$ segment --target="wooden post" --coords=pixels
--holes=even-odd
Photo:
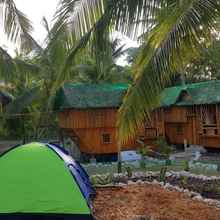
[[[188,140],[184,139],[184,150],[186,153],[187,149],[187,141]]]
[[[121,144],[119,140],[118,143],[118,165],[117,163],[118,167],[118,173],[121,173],[122,171],[122,167],[121,154]]]

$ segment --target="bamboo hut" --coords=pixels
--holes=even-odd
[[[162,95],[161,108],[163,109],[164,119],[165,135],[170,143],[175,144],[183,144],[185,140],[189,144],[197,145],[201,145],[207,147],[220,148],[220,81],[214,80],[216,81],[210,81],[185,85],[183,86],[172,87],[165,89]]]
[[[122,146],[122,150],[128,150],[135,149],[140,146],[137,141],[141,139],[146,144],[153,145],[155,140],[159,137],[166,137],[167,141],[172,144],[184,144],[184,142],[195,145],[201,145],[207,147],[220,148],[220,81],[209,81],[181,86],[166,88],[161,95],[161,103],[160,107],[154,110],[151,115],[151,119],[144,122],[144,126],[141,126],[137,136],[132,140],[130,140]],[[113,154],[117,153],[117,129],[116,125],[118,109],[128,88],[127,84],[75,84],[67,83],[58,91],[55,102],[55,108],[58,112],[59,123],[62,133],[69,136],[79,148],[81,152],[90,155],[94,155]]]
[[[59,125],[63,134],[69,136],[80,149],[81,153],[93,155],[108,154],[108,155],[117,153],[117,129],[116,125],[117,117],[117,112],[122,102],[124,96],[128,88],[128,84],[75,84],[67,83],[58,91],[55,102],[55,109],[58,110]],[[163,121],[159,112],[154,114],[155,120],[150,123],[146,123],[145,128],[140,129],[139,136],[133,140],[130,140],[122,145],[122,150],[136,149],[139,144],[135,141],[139,138],[145,141],[153,141],[157,135],[163,133],[161,124],[158,123],[164,122]]]

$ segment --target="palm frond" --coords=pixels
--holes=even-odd
[[[13,0],[0,0],[0,18],[3,22],[3,27],[5,32],[7,36],[12,42],[16,42],[20,46],[20,50],[29,52],[33,49],[39,49],[39,46],[37,42],[32,38],[31,33],[33,29],[33,28],[30,21],[25,14],[18,9],[17,8]]]
[[[61,0],[56,14],[56,17],[64,23],[68,25],[72,32],[74,32],[78,40],[80,38],[90,31],[102,16],[104,12],[104,0]]]
[[[160,94],[167,80],[169,80],[169,76],[174,72],[178,72],[194,57],[199,56],[198,52],[201,47],[203,42],[210,41],[211,33],[216,19],[220,14],[220,6],[218,1],[212,0],[189,0],[183,1],[181,5],[179,1],[172,1],[171,5],[165,9],[166,15],[166,19],[161,19],[159,24],[154,28],[151,34],[147,37],[146,42],[141,51],[138,57],[135,65],[133,69],[135,73],[135,83],[130,87],[122,105],[119,111],[119,119],[118,123],[119,129],[119,137],[121,141],[127,140],[135,135],[146,117],[149,117],[152,110],[159,105],[160,99]]]
[[[77,37],[81,37],[92,29],[94,26],[101,18],[104,14],[109,13],[110,15],[111,24],[113,29],[121,32],[133,38],[137,37],[139,35],[149,29],[154,25],[155,21],[155,15],[157,11],[161,6],[165,0],[150,0],[152,1],[144,0],[113,0],[109,1],[101,0],[61,0],[58,9],[57,13],[57,17],[62,18],[63,22],[68,23],[72,30],[76,33]]]
[[[26,108],[33,103],[34,100],[39,99],[39,95],[40,91],[39,87],[35,87],[35,88],[25,90],[20,96],[14,99],[11,103],[7,105],[5,113],[6,117],[7,115],[10,116],[12,114],[18,114],[20,113]]]
[[[15,59],[13,60],[16,66],[17,72],[23,74],[25,73],[38,74],[40,70],[40,66],[36,64],[32,63],[27,60],[28,61],[21,59],[17,58],[13,58]]]
[[[0,77],[4,78],[6,80],[10,79],[10,78],[14,72],[15,70],[15,65],[12,57],[8,54],[6,50],[4,50],[1,46],[0,48]]]

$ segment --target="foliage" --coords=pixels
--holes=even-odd
[[[207,48],[202,51],[202,55],[201,56],[198,60],[195,60],[186,66],[186,82],[194,82],[208,80],[216,79],[220,79],[220,71],[219,73],[220,67],[219,61],[220,55],[220,41],[215,39],[214,43]]]
[[[9,132],[1,132],[2,135],[17,137],[25,136],[36,139],[45,138],[51,133],[51,130],[58,130],[56,118],[52,108],[55,93],[65,81],[95,83],[108,82],[127,82],[131,80],[129,69],[124,68],[116,65],[114,60],[123,53],[123,48],[118,46],[116,40],[107,42],[111,47],[111,58],[105,68],[104,72],[99,72],[95,58],[93,55],[92,48],[88,46],[84,50],[80,51],[71,58],[71,62],[69,62],[70,56],[77,43],[73,35],[68,35],[68,31],[64,25],[61,30],[56,22],[52,29],[45,19],[42,20],[48,33],[45,42],[44,48],[27,56],[19,53],[16,58],[13,58],[4,51],[4,58],[8,63],[4,62],[0,66],[4,69],[8,68],[8,71],[0,71],[4,74],[10,72],[10,75],[2,75],[2,78],[7,80],[13,87],[11,93],[17,98],[7,106],[4,116],[8,119],[4,121],[4,128],[8,127]],[[25,122],[25,126],[23,123],[17,123],[18,128],[14,129],[13,126],[5,126],[8,124],[16,124],[16,120]]]
[[[91,179],[91,182],[94,186],[99,185],[107,185],[112,183],[112,175],[108,174],[104,175],[97,175],[91,176],[90,181]]]
[[[184,171],[185,171],[189,172],[190,170],[189,161],[185,160],[187,161],[184,161]]]
[[[159,180],[159,182],[163,182],[165,185],[166,181],[166,177],[167,167],[162,167],[160,171]]]
[[[129,178],[132,177],[132,168],[130,166],[126,166],[125,169],[127,173],[127,175]]]
[[[161,154],[167,157],[169,157],[170,153],[171,155],[172,149],[168,144],[165,138],[163,137],[158,137],[155,142],[154,142],[156,146],[156,150]]]
[[[214,0],[203,1],[201,0],[189,0],[185,1],[179,0],[148,1],[114,0],[109,1],[99,0],[85,0],[81,1],[71,0],[62,0],[58,9],[57,16],[59,17],[62,24],[68,24],[73,32],[79,39],[83,39],[84,45],[89,42],[92,37],[96,54],[96,61],[99,65],[99,69],[102,69],[108,58],[109,51],[105,40],[110,31],[116,30],[134,38],[141,35],[142,45],[132,69],[134,73],[135,81],[130,88],[119,111],[119,137],[121,141],[127,140],[135,135],[142,122],[159,103],[159,94],[172,73],[181,72],[192,59],[199,56],[201,46],[205,46],[207,41],[211,41],[211,34],[216,20],[219,16],[220,7],[218,2]]]
[[[186,188],[188,184],[188,177],[186,176],[181,176],[181,180],[180,178],[181,183],[181,187],[182,187]]]
[[[82,60],[86,50],[95,61],[95,67],[100,79],[110,75],[116,67],[112,68],[113,59],[112,54],[111,44],[109,43],[110,35],[113,31],[118,31],[134,39],[139,39],[142,44],[132,67],[134,82],[130,87],[119,111],[119,116],[118,125],[119,129],[118,136],[121,142],[126,140],[135,136],[144,119],[150,116],[150,112],[160,103],[160,93],[169,80],[174,73],[180,73],[185,71],[186,66],[201,55],[201,48],[206,47],[212,40],[212,34],[216,22],[220,12],[220,5],[218,1],[214,0],[164,0],[160,1],[156,0],[148,1],[139,0],[135,1],[131,0],[84,0],[80,1],[76,0],[61,0],[57,9],[55,26],[51,29],[44,18],[44,24],[48,32],[48,37],[45,48],[38,47],[30,35],[31,29],[29,22],[26,18],[16,7],[12,0],[1,0],[1,2],[6,22],[5,31],[11,39],[17,41],[25,39],[25,41],[22,45],[34,46],[36,55],[31,61],[38,64],[40,68],[40,73],[36,81],[41,85],[43,103],[44,108],[40,108],[45,111],[49,109],[50,105],[46,104],[47,97],[50,97],[50,104],[57,88],[66,80],[75,77],[76,72],[82,74],[81,70],[74,70],[73,66],[76,64],[83,64]],[[6,64],[11,63],[11,65],[3,68],[5,74],[9,73],[11,68],[17,70],[18,64],[14,65],[14,60],[11,62],[4,50],[0,50],[0,62]],[[89,75],[94,80],[94,69],[93,65],[89,65]]]
[[[0,20],[3,25],[3,28],[9,40],[15,43],[20,46],[20,51],[25,52],[29,52],[32,50],[39,49],[39,45],[37,43],[32,37],[31,35],[33,28],[30,21],[23,12],[18,9],[15,4],[13,0],[0,0]],[[0,53],[4,52],[2,48],[1,47],[0,52]]]

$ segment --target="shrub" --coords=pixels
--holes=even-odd
[[[126,167],[125,167],[127,174],[127,175],[129,178],[132,177],[132,168],[128,166]]]
[[[186,159],[186,162],[185,160],[183,166],[184,168],[183,167],[184,170],[185,171],[189,172],[190,170],[189,163]]]
[[[158,152],[164,156],[168,158],[172,151],[172,149],[168,144],[165,138],[163,137],[158,137],[156,141],[153,143],[156,145],[157,149]]]

